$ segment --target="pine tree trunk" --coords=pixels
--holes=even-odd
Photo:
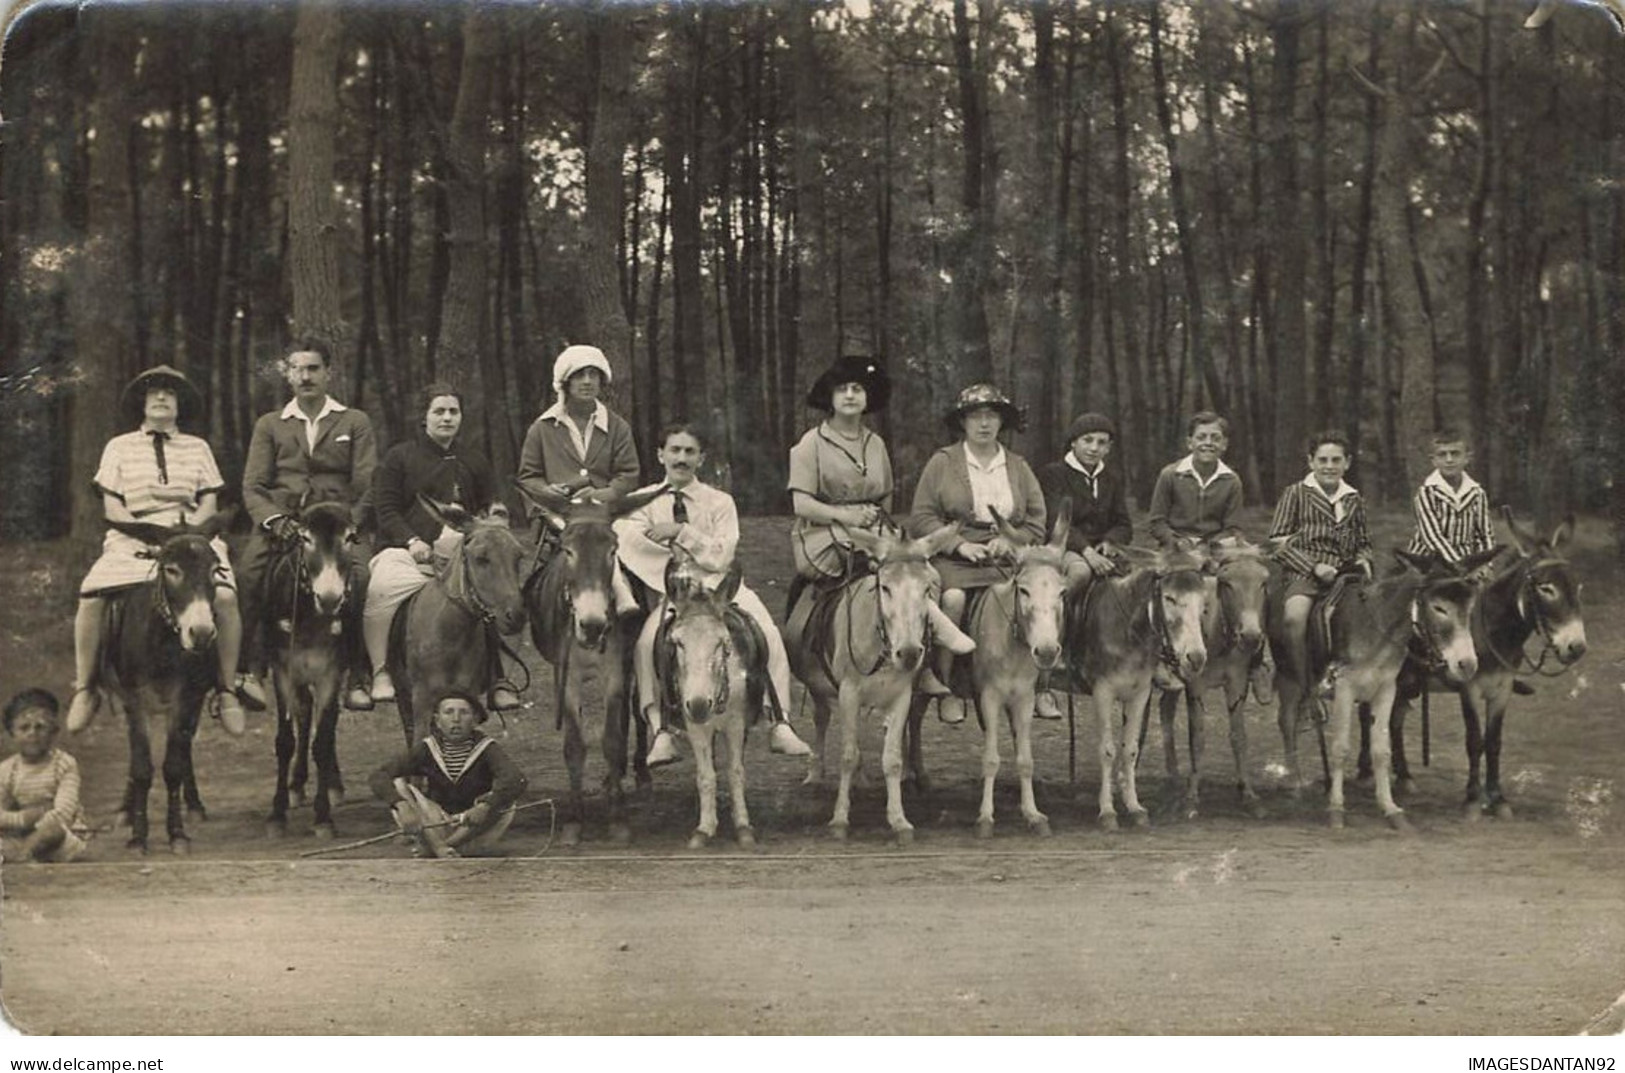
[[[295,338],[316,338],[326,343],[341,362],[348,337],[342,316],[340,259],[342,217],[334,190],[339,112],[337,79],[341,51],[342,13],[338,5],[320,0],[301,0],[295,26],[288,116],[289,220],[289,261],[293,300],[293,326]],[[347,394],[342,364],[332,389],[338,395]]]
[[[636,408],[628,376],[633,337],[621,296],[617,255],[623,209],[622,166],[627,149],[630,126],[628,96],[631,68],[630,11],[620,4],[606,3],[596,9],[595,43],[598,74],[586,164],[586,247],[581,258],[588,342],[604,351],[614,371],[611,396],[622,410]]]

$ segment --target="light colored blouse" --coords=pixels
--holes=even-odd
[[[849,439],[829,427],[826,421],[809,430],[790,450],[788,491],[804,493],[828,505],[875,504],[888,514],[892,506],[893,479],[889,455],[882,438],[865,428],[856,439]],[[835,577],[844,574],[848,546],[838,539],[832,526],[797,517],[791,534],[797,572],[806,577]]]

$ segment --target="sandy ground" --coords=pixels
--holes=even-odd
[[[824,834],[833,792],[800,787],[801,764],[768,755],[763,734],[748,745],[751,808],[761,844],[753,854],[733,849],[727,823],[709,851],[682,849],[696,812],[690,763],[657,772],[654,789],[634,796],[630,849],[604,840],[601,795],[592,796],[585,845],[562,851],[543,806],[520,815],[502,859],[414,862],[393,842],[312,858],[308,808],[295,813],[285,839],[264,834],[274,768],[271,719],[257,716],[242,739],[205,725],[196,746],[199,781],[212,818],[192,827],[192,856],[134,855],[111,830],[97,836],[87,862],[65,867],[5,866],[0,948],[5,1011],[28,1033],[898,1033],[1567,1033],[1618,1030],[1625,979],[1625,837],[1617,770],[1625,751],[1623,588],[1605,555],[1582,553],[1591,650],[1579,670],[1520,700],[1509,725],[1506,769],[1518,819],[1464,824],[1458,806],[1466,765],[1453,699],[1434,703],[1432,766],[1422,770],[1413,728],[1418,790],[1404,800],[1416,833],[1397,835],[1382,824],[1368,788],[1351,792],[1349,830],[1328,832],[1315,796],[1293,801],[1278,785],[1280,747],[1271,712],[1248,706],[1251,760],[1269,815],[1254,821],[1236,802],[1221,719],[1210,716],[1203,815],[1190,821],[1158,813],[1151,830],[1105,835],[1093,825],[1095,731],[1087,702],[1078,699],[1076,783],[1069,781],[1067,724],[1041,724],[1037,744],[1041,800],[1056,834],[1040,840],[1021,829],[1007,754],[996,839],[978,843],[970,832],[979,793],[980,734],[927,722],[925,748],[936,786],[907,804],[920,835],[911,850],[894,849],[884,828],[876,727],[864,730],[869,787],[856,792],[852,843],[837,847]],[[68,679],[68,596],[78,564],[51,548],[25,550],[0,577],[0,686]],[[337,812],[340,843],[387,831],[385,808],[365,797],[365,774],[402,742],[392,709],[343,716],[339,749],[352,796]],[[550,709],[551,677],[528,650],[538,707],[493,729],[532,777],[531,801],[559,793],[564,775]],[[85,768],[92,821],[106,822],[118,804],[127,749],[123,727],[103,720],[70,746]],[[783,521],[748,519],[746,544],[768,558],[768,578],[788,575],[771,551]],[[1141,766],[1141,790],[1155,803],[1162,795],[1160,730],[1153,726]],[[783,590],[770,581],[757,586],[776,610]],[[446,986],[407,987],[408,974]]]

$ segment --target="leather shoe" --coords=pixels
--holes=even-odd
[[[99,710],[101,703],[100,693],[93,688],[81,687],[74,692],[66,719],[66,728],[70,734],[77,734],[90,725]]]
[[[955,696],[950,695],[938,697],[938,716],[942,722],[951,725],[958,725],[964,723],[966,716],[964,699]]]
[[[221,691],[216,694],[215,716],[227,732],[233,736],[241,736],[246,728],[246,712],[234,692],[228,691]]]
[[[1039,719],[1052,720],[1059,720],[1063,718],[1063,714],[1053,693],[1046,690],[1037,693],[1035,699],[1034,716]]]
[[[267,696],[257,677],[246,673],[239,673],[236,677],[234,687],[235,693],[247,709],[257,712],[265,711],[267,706]]]
[[[657,731],[646,756],[647,767],[653,768],[673,764],[680,759],[673,734],[663,727]]]
[[[488,705],[491,710],[501,712],[517,710],[523,705],[516,692],[507,685],[498,685],[491,689],[488,699]]]
[[[371,700],[375,702],[394,702],[397,694],[392,679],[387,671],[379,671],[373,675],[371,690]]]
[[[365,686],[358,684],[348,690],[343,701],[346,709],[358,711],[371,711],[375,706],[373,697]]]
[[[923,667],[916,680],[916,691],[922,695],[940,697],[948,696],[951,692],[930,667]]]
[[[809,756],[812,752],[810,746],[798,737],[789,723],[782,722],[773,724],[770,733],[769,746],[772,753],[790,756]]]

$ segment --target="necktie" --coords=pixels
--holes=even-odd
[[[685,493],[681,491],[674,491],[673,514],[673,521],[681,525],[689,521]]]
[[[148,433],[152,440],[160,484],[168,485],[167,464],[165,450],[165,442],[169,435],[163,431],[153,430]]]

